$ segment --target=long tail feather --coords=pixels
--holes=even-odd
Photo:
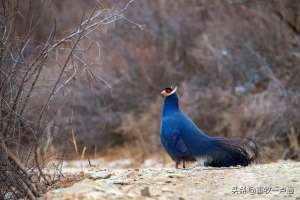
[[[244,144],[243,144],[249,156],[249,160],[251,164],[253,162],[258,158],[259,154],[259,149],[257,143],[252,139],[247,137],[242,140]]]
[[[213,142],[215,147],[209,154],[210,159],[207,163],[208,166],[220,167],[237,166],[237,165],[246,166],[253,162],[257,157],[258,155],[258,149],[256,144],[254,140],[247,138],[244,140],[237,139],[215,138]]]

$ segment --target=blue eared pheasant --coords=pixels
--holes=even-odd
[[[164,101],[162,110],[162,114],[160,132],[160,140],[166,151],[175,162],[177,168],[181,161],[183,162],[183,168],[185,168],[185,161],[197,161],[204,166],[221,167],[238,166],[236,165],[247,166],[257,157],[257,147],[254,141],[249,139],[245,140],[235,139],[231,139],[220,137],[212,137],[207,135],[201,130],[197,126],[191,119],[180,110],[178,97],[176,93],[176,88],[165,88],[161,93],[164,97]]]

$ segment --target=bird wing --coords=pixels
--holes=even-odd
[[[188,150],[187,146],[184,141],[178,129],[172,129],[165,132],[161,135],[161,141],[163,145],[167,151],[175,161],[181,158],[188,157],[190,154]]]
[[[184,141],[180,135],[179,133],[176,137],[175,142],[175,148],[181,153],[186,156],[188,155],[188,148],[186,144],[185,145]]]

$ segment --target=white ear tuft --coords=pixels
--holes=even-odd
[[[170,95],[174,94],[177,90],[177,86],[175,86],[171,93],[170,94]],[[172,88],[173,88],[173,87],[172,86]]]

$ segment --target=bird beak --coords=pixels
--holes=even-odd
[[[163,90],[160,94],[164,96],[167,96],[167,94],[165,90]]]

